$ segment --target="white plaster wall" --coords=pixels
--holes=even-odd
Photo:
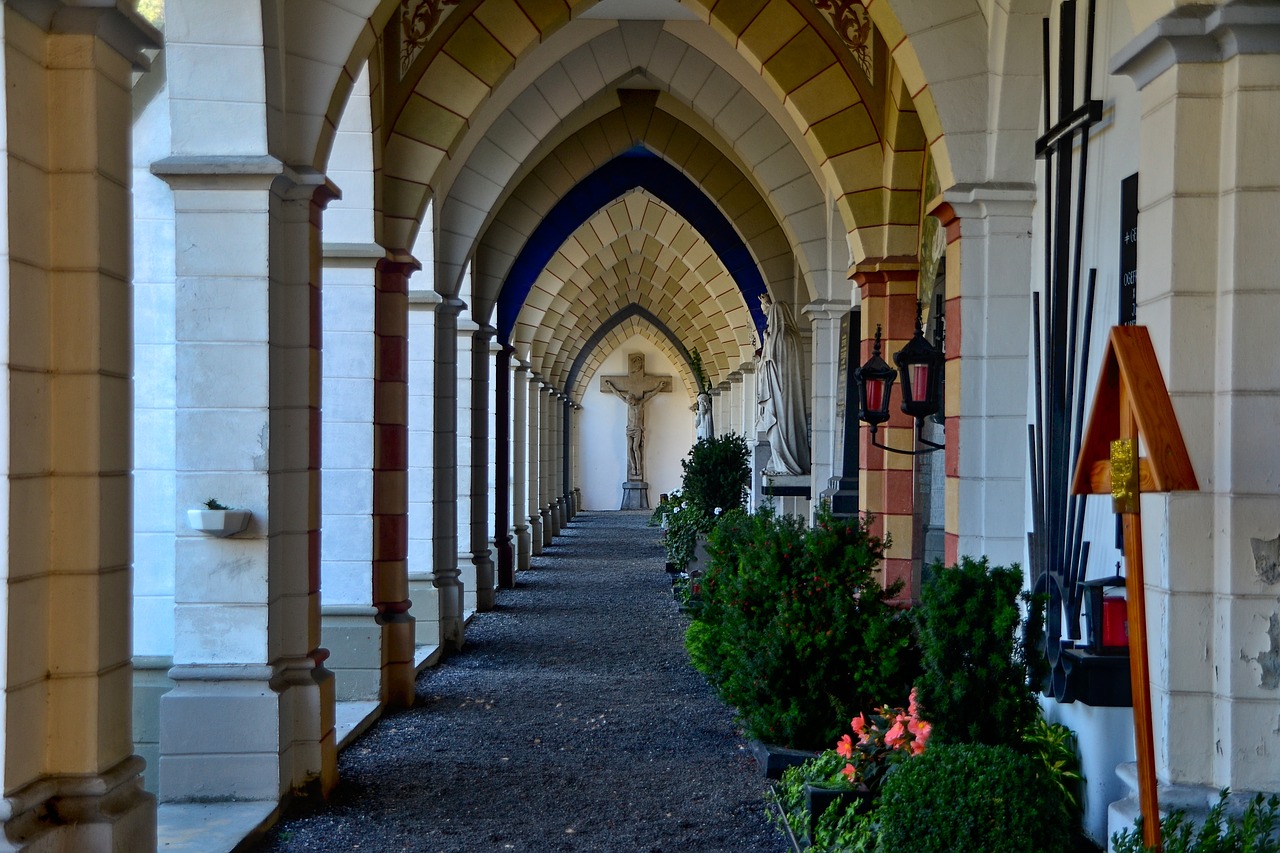
[[[673,393],[656,394],[645,407],[645,462],[651,504],[656,505],[660,494],[679,489],[682,475],[681,460],[686,456],[694,441],[693,414],[689,409],[693,403],[682,383],[674,381],[679,372],[664,353],[642,336],[633,336],[609,356],[595,375],[589,377],[588,388],[581,402],[583,409],[578,415],[580,426],[576,433],[581,463],[577,476],[583,492],[583,508],[589,510],[617,510],[621,503],[622,485],[626,479],[626,406],[619,398],[599,390],[600,377],[604,375],[626,375],[628,353],[639,352],[646,356],[647,373],[673,376]]]
[[[162,62],[150,73],[158,77],[141,80],[134,94],[132,195],[135,221],[133,230],[134,422],[133,522],[134,584],[133,654],[140,656],[169,656],[173,653],[174,607],[176,499],[175,448],[175,221],[173,195],[167,184],[150,173],[150,164],[170,154],[169,90],[166,81],[156,93],[152,88],[164,79]]]

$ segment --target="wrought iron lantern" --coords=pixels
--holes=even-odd
[[[898,374],[881,358],[881,344],[882,332],[881,327],[877,325],[872,355],[863,365],[855,370],[855,375],[859,399],[859,419],[869,424],[873,432],[881,424],[888,420],[892,386]]]
[[[920,308],[918,304],[915,334],[905,347],[893,356],[901,374],[903,399],[900,410],[917,419],[933,415],[939,411],[941,402],[941,379],[945,355],[930,343],[923,335]]]
[[[945,446],[924,439],[921,434],[922,419],[939,413],[941,406],[944,354],[924,337],[921,319],[921,305],[918,301],[915,335],[905,347],[893,356],[897,372],[881,358],[882,328],[877,326],[872,356],[859,368],[854,371],[859,399],[859,418],[870,426],[871,445],[890,452],[908,455],[918,455],[940,449]],[[893,383],[900,374],[902,380],[903,398],[900,410],[916,419],[917,442],[926,446],[919,450],[904,450],[887,446],[875,440],[878,427],[888,420]]]

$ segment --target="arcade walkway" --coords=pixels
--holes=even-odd
[[[786,850],[781,837],[766,823],[763,780],[732,725],[731,715],[688,663],[682,644],[686,617],[675,610],[656,529],[645,526],[648,513],[583,512],[518,580],[518,588],[500,594],[496,611],[478,615],[468,628],[465,651],[419,677],[417,707],[385,718],[341,754],[341,784],[329,802],[317,808],[304,804],[291,811],[255,849],[265,851],[538,851],[687,851],[737,853]]]

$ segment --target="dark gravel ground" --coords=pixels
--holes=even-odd
[[[384,718],[340,756],[341,783],[327,803],[297,803],[259,845],[261,851],[582,851],[728,853],[788,850],[784,840],[766,821],[765,784],[726,708],[688,663],[682,640],[687,619],[675,610],[656,529],[646,527],[647,513],[582,513],[518,580],[517,589],[500,593],[496,610],[478,615],[469,627],[465,651],[419,677],[416,707]]]

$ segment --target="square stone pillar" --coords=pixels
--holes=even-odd
[[[173,689],[161,699],[160,791],[162,800],[275,800],[290,790],[313,787],[325,792],[336,782],[333,675],[322,665],[328,653],[320,647],[319,567],[320,473],[320,214],[333,191],[319,175],[291,170],[272,157],[173,157],[153,167],[174,189],[178,245],[188,247],[177,256],[178,515],[210,498],[253,512],[248,530],[236,537],[219,539],[191,530],[178,534]]]
[[[464,590],[460,577],[458,557],[458,511],[462,501],[459,495],[458,450],[457,430],[458,420],[458,314],[466,305],[455,297],[447,297],[435,308],[435,350],[433,492],[433,545],[434,567],[433,583],[438,593],[442,650],[460,650],[464,642]]]
[[[409,415],[408,444],[409,462],[408,485],[408,582],[415,627],[416,660],[429,657],[441,648],[440,595],[435,585],[434,562],[434,487],[435,333],[436,309],[441,303],[441,297],[432,290],[409,290],[409,329],[408,352],[409,363],[408,400]]]
[[[841,319],[850,311],[849,306],[832,300],[821,300],[808,304],[802,312],[809,317],[812,327],[812,386],[813,391],[811,425],[811,494],[818,495],[826,490],[837,471],[836,467],[839,443],[836,426],[836,398],[837,394]]]
[[[545,528],[542,510],[542,486],[541,475],[543,451],[542,411],[543,407],[542,382],[535,372],[530,371],[528,377],[528,418],[527,429],[528,475],[527,503],[531,540],[531,555],[536,556],[542,554],[546,543],[544,535]]]
[[[7,850],[149,850],[155,846],[155,799],[141,788],[143,764],[131,743],[131,488],[130,157],[131,73],[146,64],[139,49],[158,46],[158,34],[134,15],[114,8],[70,10],[57,3],[0,5],[0,49],[5,84],[0,88],[0,188],[0,297],[8,310],[0,350],[5,396],[2,438],[4,593],[0,598],[0,627],[8,648],[0,672],[0,848]]]
[[[470,503],[468,540],[471,548],[470,557],[475,594],[476,609],[480,611],[492,610],[495,602],[495,567],[490,549],[490,519],[491,496],[489,447],[490,443],[489,426],[491,418],[490,399],[491,344],[497,329],[489,326],[481,326],[472,331],[470,345],[470,431],[471,446],[470,469]]]
[[[513,589],[516,564],[516,525],[519,518],[516,495],[516,467],[513,461],[513,449],[516,442],[514,429],[516,384],[514,350],[511,346],[499,346],[494,358],[496,386],[494,397],[497,405],[494,422],[496,434],[494,439],[496,484],[495,505],[495,518],[496,583],[499,589]]]
[[[554,389],[549,385],[544,383],[540,389],[539,414],[539,439],[540,449],[539,474],[539,513],[543,520],[542,529],[544,547],[552,544],[553,538],[559,531],[552,509],[554,502],[552,486],[554,469],[552,451],[553,443],[552,412],[555,406]]]
[[[476,570],[472,547],[473,475],[475,453],[473,436],[474,422],[473,372],[475,365],[473,356],[474,336],[479,327],[473,320],[461,316],[457,322],[456,341],[457,345],[456,368],[456,529],[457,561],[463,593],[463,608],[464,620],[468,620],[477,610],[477,593]]]
[[[515,564],[517,572],[529,569],[532,550],[530,519],[529,482],[529,365],[523,361],[513,360],[512,381],[513,398],[512,411],[512,493],[513,501],[512,516],[515,534]]]

